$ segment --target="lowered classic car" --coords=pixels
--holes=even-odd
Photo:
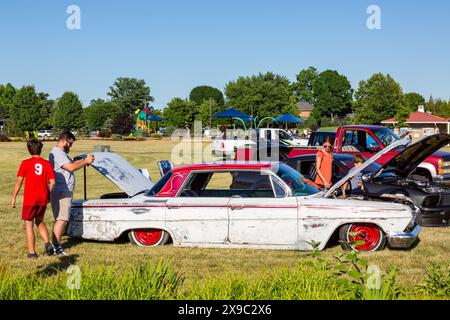
[[[125,193],[104,194],[99,200],[73,200],[68,231],[69,236],[95,240],[112,241],[127,233],[132,243],[141,246],[156,246],[171,242],[178,246],[218,247],[223,248],[254,248],[311,250],[313,242],[320,243],[318,250],[326,248],[334,237],[341,239],[343,248],[367,251],[381,250],[387,245],[392,248],[409,248],[417,239],[421,228],[414,223],[416,211],[408,205],[383,201],[365,201],[358,199],[333,199],[332,195],[320,191],[307,183],[302,175],[284,163],[252,163],[226,162],[186,165],[169,170],[157,183],[145,182],[140,172],[115,153],[101,152],[95,154],[94,168],[118,185]],[[345,183],[348,175],[340,182]]]

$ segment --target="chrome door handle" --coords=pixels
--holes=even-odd
[[[168,205],[167,208],[170,209],[180,209],[180,206],[178,206]]]
[[[244,208],[244,206],[231,206],[231,210],[243,210]]]

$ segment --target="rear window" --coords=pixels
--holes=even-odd
[[[166,184],[172,175],[173,174],[172,171],[169,171],[148,191],[146,195],[149,196],[154,196],[158,194]]]

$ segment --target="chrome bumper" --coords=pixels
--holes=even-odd
[[[410,248],[413,244],[418,238],[418,236],[422,228],[418,225],[416,225],[413,230],[409,232],[395,233],[387,235],[389,247],[394,248]]]

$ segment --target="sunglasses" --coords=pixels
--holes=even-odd
[[[330,145],[324,145],[324,148],[332,148],[332,146]]]
[[[71,147],[73,145],[73,141],[66,140],[66,142],[70,144]]]

